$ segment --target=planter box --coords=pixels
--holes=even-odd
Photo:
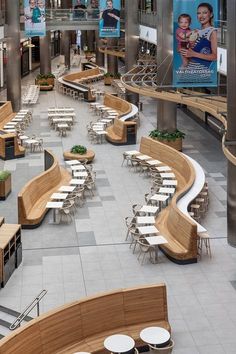
[[[40,86],[40,91],[49,91],[53,90],[53,86],[51,85],[47,85],[49,86]]]
[[[104,85],[111,85],[112,83],[113,78],[111,77],[104,77]]]
[[[95,155],[94,151],[90,150],[87,150],[87,153],[82,155],[69,152],[70,151],[66,151],[63,153],[64,159],[65,160],[71,160],[75,159],[81,161],[88,160],[88,162],[92,162],[95,156]]]
[[[48,84],[49,85],[54,86],[54,80],[56,79],[52,78],[47,78],[49,79],[35,79],[35,84],[40,86],[41,83],[43,83],[47,82]]]
[[[0,181],[0,200],[5,200],[10,193],[11,191],[11,175],[4,181]]]
[[[154,139],[153,138],[151,139],[156,140],[160,142],[173,148],[178,151],[182,151],[182,138],[178,138],[174,141],[169,141],[161,139],[156,139],[158,138]]]

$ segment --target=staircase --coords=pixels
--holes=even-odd
[[[0,305],[0,339],[12,332],[9,328],[10,326],[16,319],[20,314],[20,312],[18,312],[9,308],[5,307]],[[22,321],[21,326],[22,326],[34,318],[30,317],[31,316],[26,316],[24,320]]]

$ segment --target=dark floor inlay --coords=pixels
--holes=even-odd
[[[97,178],[96,181],[96,185],[99,186],[110,186],[110,184],[108,180],[109,179],[103,178]]]
[[[231,284],[236,291],[236,281],[230,281]]]
[[[79,246],[86,246],[91,245],[95,246],[96,245],[96,241],[95,236],[93,231],[88,231],[90,232],[79,232],[77,233],[78,237],[78,240]]]
[[[102,201],[115,201],[115,197],[113,196],[102,196],[100,197]]]

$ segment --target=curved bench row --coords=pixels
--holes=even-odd
[[[35,228],[39,226],[42,222],[45,216],[49,209],[46,209],[46,205],[50,198],[51,194],[57,191],[60,186],[64,184],[68,184],[71,179],[71,176],[67,170],[59,166],[59,163],[55,156],[49,151],[45,150],[44,155],[45,153],[45,171],[28,182],[21,190],[18,195],[18,223],[22,225],[22,228]]]
[[[163,284],[127,289],[121,289],[96,296],[92,296],[63,306],[55,310],[53,310],[33,320],[23,327],[16,330],[10,335],[0,341],[0,354],[67,354],[71,354],[80,351],[90,352],[93,354],[105,354],[105,349],[103,343],[106,337],[112,334],[119,333],[130,335],[135,341],[137,347],[144,345],[139,336],[141,330],[146,327],[155,326],[162,327],[170,331],[170,326],[168,320],[167,301],[166,286]]]
[[[178,182],[178,186],[169,206],[160,213],[156,221],[156,226],[160,233],[167,239],[168,243],[161,246],[161,248],[166,255],[173,261],[180,264],[197,262],[197,225],[192,219],[178,208],[177,203],[192,187],[196,178],[195,171],[189,160],[181,153],[172,148],[150,138],[142,137],[140,147],[140,152],[153,158],[161,161],[172,169]]]

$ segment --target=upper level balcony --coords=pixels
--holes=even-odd
[[[139,24],[150,27],[155,28],[157,28],[157,13],[155,12],[147,12],[143,10],[139,10]]]

